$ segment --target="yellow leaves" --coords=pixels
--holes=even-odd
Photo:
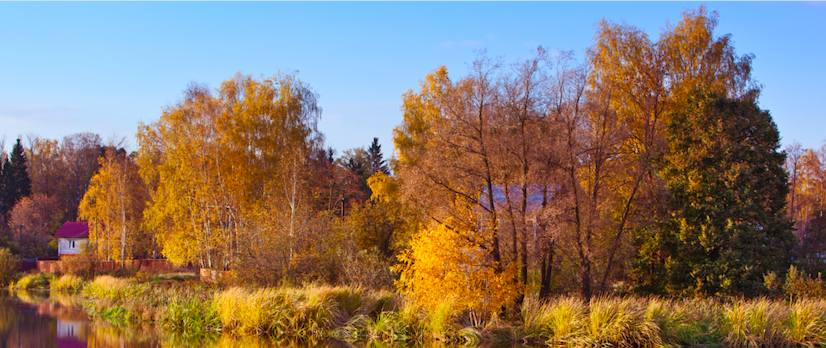
[[[79,219],[90,222],[90,240],[97,248],[96,253],[117,260],[146,250],[149,246],[148,236],[140,233],[143,217],[143,211],[148,199],[148,191],[139,175],[137,166],[130,157],[109,148],[104,157],[98,158],[101,166],[98,172],[91,178],[89,187],[79,206]]]
[[[398,257],[402,264],[395,269],[401,272],[397,285],[401,292],[415,301],[425,309],[432,310],[445,301],[452,300],[458,306],[457,310],[472,309],[489,313],[498,312],[502,306],[509,306],[522,290],[522,286],[516,282],[517,267],[515,263],[507,267],[500,273],[496,272],[497,265],[490,260],[485,250],[468,240],[470,231],[459,230],[449,227],[450,221],[435,228],[422,230],[412,240],[408,251]]]
[[[280,73],[272,77],[256,79],[239,73],[234,78],[224,81],[216,94],[203,86],[193,85],[188,88],[181,102],[164,110],[162,116],[156,123],[139,127],[141,174],[152,189],[152,203],[146,213],[147,227],[158,231],[165,255],[175,262],[198,262],[207,267],[230,268],[241,248],[254,251],[254,236],[246,234],[252,228],[257,233],[269,233],[271,226],[266,221],[275,209],[283,209],[285,197],[290,195],[290,183],[296,180],[320,113],[316,94],[294,74]]]
[[[446,67],[441,66],[426,76],[425,80],[420,82],[421,89],[419,93],[408,90],[402,97],[403,101],[404,119],[403,123],[394,130],[394,140],[396,147],[399,151],[399,161],[405,162],[410,161],[416,161],[418,156],[416,154],[419,149],[427,144],[427,135],[433,130],[433,126],[439,122],[442,117],[441,100],[452,87],[452,83],[449,78]]]
[[[380,201],[386,203],[397,201],[399,196],[399,188],[398,179],[389,177],[379,170],[367,180],[367,184],[372,191],[371,200],[376,201]]]

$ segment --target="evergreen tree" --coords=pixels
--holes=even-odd
[[[380,171],[386,175],[389,175],[390,173],[389,169],[383,157],[381,150],[381,146],[378,142],[378,138],[374,137],[372,142],[368,150],[370,167],[370,175]]]
[[[20,199],[31,194],[31,181],[28,174],[27,165],[27,160],[19,138],[18,138],[9,157],[4,160],[2,171],[3,191],[3,201],[2,212],[4,215],[8,213]]]
[[[11,196],[7,190],[8,174],[9,169],[11,166],[8,156],[4,152],[3,155],[0,159],[0,219],[6,216],[13,206],[10,202]]]
[[[779,152],[779,132],[769,113],[760,109],[753,100],[742,99],[734,100],[704,92],[695,92],[682,110],[672,114],[667,132],[670,153],[665,158],[662,174],[670,191],[670,219],[661,224],[661,231],[649,233],[641,248],[635,276],[647,274],[650,278],[642,283],[651,286],[651,290],[690,295],[742,294],[755,295],[762,291],[763,275],[770,271],[781,271],[788,266],[790,250],[794,242],[791,223],[785,214],[786,196],[788,192],[787,175],[783,168],[785,153]]]

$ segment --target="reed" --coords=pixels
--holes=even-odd
[[[768,301],[762,299],[757,301],[738,301],[725,307],[719,319],[719,327],[724,335],[723,342],[726,346],[737,347],[774,346],[786,346],[781,343],[782,332],[778,330],[786,313],[768,303]]]
[[[791,304],[786,325],[786,334],[791,342],[797,345],[805,347],[813,347],[826,345],[826,302],[819,300],[803,299],[805,300],[799,300]]]
[[[104,275],[97,277],[85,287],[83,288],[82,293],[84,296],[97,299],[120,300],[130,295],[137,295],[139,289],[130,286],[130,282],[125,279]]]
[[[10,289],[23,290],[44,289],[48,289],[50,280],[50,279],[54,278],[52,274],[26,274],[15,283],[10,284]]]
[[[721,340],[715,321],[721,309],[721,305],[705,300],[668,300],[657,298],[651,298],[646,311],[646,316],[658,329],[662,345],[677,346],[707,346],[719,344]]]
[[[75,275],[66,274],[56,278],[50,279],[50,289],[52,290],[73,292],[82,290],[85,285],[85,281],[81,278]]]
[[[403,341],[457,343],[472,345],[502,342],[526,342],[551,346],[591,347],[596,346],[724,346],[738,347],[767,346],[791,346],[812,347],[826,345],[826,301],[809,299],[788,303],[763,298],[722,303],[712,299],[675,299],[624,297],[602,297],[586,302],[574,297],[558,297],[545,302],[533,297],[526,297],[520,312],[476,320],[466,320],[474,313],[458,312],[449,300],[430,310],[424,309],[392,292],[371,290],[359,287],[340,287],[313,285],[301,287],[259,288],[233,287],[221,289],[194,282],[140,284],[129,280],[101,276],[84,286],[83,294],[94,299],[93,310],[102,315],[133,321],[155,322],[170,330],[187,335],[208,335],[214,332],[230,333],[236,337],[262,335],[281,340],[297,339],[318,342],[331,337],[380,345]]]

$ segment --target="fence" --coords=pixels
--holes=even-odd
[[[18,271],[28,271],[34,269],[39,273],[71,272],[83,269],[88,269],[93,267],[96,271],[109,271],[121,268],[121,261],[95,261],[93,266],[91,261],[78,258],[65,258],[62,260],[52,260],[22,261],[18,262]],[[137,259],[135,260],[128,260],[124,263],[126,267],[146,272],[168,272],[178,270],[195,270],[189,268],[176,266],[166,259]]]

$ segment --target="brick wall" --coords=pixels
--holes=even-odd
[[[66,272],[78,269],[90,267],[89,262],[79,258],[65,258],[62,260],[38,260],[36,268],[39,273],[45,273]],[[166,272],[188,269],[174,266],[170,261],[163,259],[143,259],[141,260],[129,260],[124,264],[128,268],[132,268],[146,272]],[[117,261],[97,261],[95,264],[95,271],[109,271],[117,269],[121,267],[121,262]]]

